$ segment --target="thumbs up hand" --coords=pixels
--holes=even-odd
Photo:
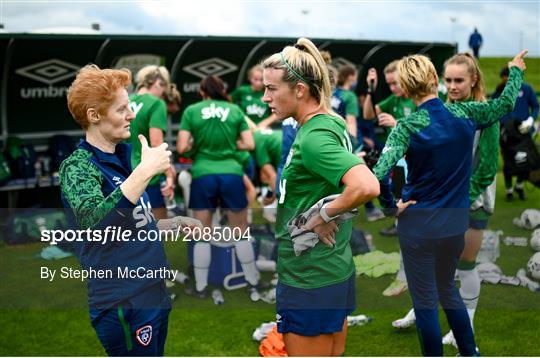
[[[171,151],[167,150],[169,144],[163,143],[156,147],[149,147],[147,139],[143,135],[139,134],[138,138],[141,144],[141,161],[139,165],[143,167],[147,173],[152,176],[160,174],[164,172],[169,168],[171,163],[170,160],[172,153]]]

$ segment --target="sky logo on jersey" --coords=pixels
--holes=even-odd
[[[146,202],[142,196],[140,202],[141,204],[136,206],[132,212],[133,218],[136,222],[135,227],[138,228],[143,227],[152,222],[156,220],[152,212],[152,208],[150,202]]]
[[[80,66],[57,59],[49,59],[51,60],[44,61],[21,68],[15,71],[19,75],[50,85],[75,76],[80,67]]]
[[[219,58],[215,57],[194,63],[183,68],[184,71],[198,77],[202,79],[208,76],[221,76],[226,74],[237,70],[239,68],[236,65]]]
[[[226,121],[230,111],[230,109],[217,106],[213,103],[208,107],[206,107],[202,108],[201,112],[202,118],[206,120],[212,118],[217,118],[221,120],[221,122],[225,122]]]
[[[246,113],[249,115],[255,115],[261,118],[263,117],[266,111],[266,108],[258,105],[254,103],[246,107]]]

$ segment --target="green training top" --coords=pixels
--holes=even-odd
[[[340,223],[336,238],[335,248],[331,248],[320,242],[312,248],[304,252],[299,256],[295,256],[292,240],[287,229],[287,223],[293,218],[304,212],[322,198],[334,194],[343,192],[342,177],[351,168],[364,162],[352,153],[352,147],[343,118],[326,115],[316,115],[299,128],[286,161],[279,184],[280,192],[276,225],[276,237],[280,242],[279,248],[278,271],[280,282],[292,286],[302,288],[317,288],[345,281],[353,274],[355,269],[349,242],[352,230],[352,220]]]
[[[134,94],[130,95],[130,107],[134,112],[136,117],[130,124],[130,132],[131,134],[130,141],[132,148],[131,160],[133,169],[141,162],[141,145],[137,135],[143,134],[150,143],[149,132],[149,128],[156,128],[160,129],[165,133],[167,126],[167,108],[164,101],[150,94],[146,93],[140,95]],[[149,185],[158,185],[161,174],[152,178]]]
[[[352,115],[356,117],[360,116],[359,115],[359,109],[358,100],[354,92],[347,90],[341,89],[340,94],[342,100],[345,105],[345,115]]]
[[[203,175],[218,174],[230,174],[243,175],[242,166],[236,157],[237,147],[236,142],[242,132],[249,129],[242,110],[237,105],[221,100],[203,100],[186,108],[181,118],[180,129],[190,132],[193,137],[194,143],[191,152],[191,156],[194,160],[192,167],[193,180]]]
[[[262,130],[258,130],[253,133],[255,143],[254,156],[256,163],[260,168],[266,164],[271,164],[277,171],[281,158],[282,134],[281,130],[264,129]]]
[[[234,90],[231,94],[232,101],[240,107],[255,124],[257,124],[271,115],[271,111],[268,105],[261,100],[264,94],[264,91],[254,91],[250,85],[242,85]]]
[[[406,117],[410,115],[416,111],[416,106],[411,98],[399,97],[392,94],[378,104],[379,107],[382,112],[387,113],[393,116],[396,120],[400,118]],[[384,138],[381,138],[384,142],[393,128],[384,127],[385,132],[386,134]]]

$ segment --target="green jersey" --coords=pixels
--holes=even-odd
[[[253,133],[255,145],[254,153],[254,157],[257,164],[260,168],[266,164],[271,164],[277,171],[281,158],[282,133],[281,130],[264,129],[262,130],[258,130]]]
[[[355,269],[349,242],[352,230],[352,221],[348,220],[339,225],[339,230],[336,234],[336,243],[334,249],[320,243],[299,256],[295,256],[292,240],[288,231],[287,224],[290,220],[307,210],[319,200],[329,195],[341,193],[343,189],[341,178],[351,168],[364,162],[352,153],[352,147],[343,119],[327,115],[316,115],[299,129],[286,161],[279,185],[280,192],[276,225],[276,237],[280,240],[278,266],[279,279],[281,283],[300,288],[317,288],[341,282],[349,278]]]
[[[353,92],[349,90],[345,90],[341,89],[340,94],[341,98],[345,106],[344,111],[345,109],[345,116],[350,115],[357,117],[358,117],[359,113],[358,99],[357,98],[354,92]]]
[[[262,98],[264,94],[264,91],[254,91],[250,85],[244,85],[237,88],[231,93],[232,101],[238,105],[247,115],[255,124],[257,124],[271,115],[271,111],[267,104],[262,101]]]
[[[149,140],[149,128],[157,128],[165,132],[167,128],[167,108],[164,101],[150,94],[146,93],[141,95],[135,94],[130,95],[130,107],[135,114],[135,118],[130,124],[130,132],[131,134],[130,141],[132,148],[131,160],[133,169],[141,162],[141,145],[137,135],[142,134]],[[150,181],[149,185],[158,185],[161,176],[157,175]]]
[[[393,94],[377,104],[382,112],[387,113],[393,116],[397,120],[406,117],[410,115],[416,111],[416,106],[412,100],[408,98],[396,96]],[[384,142],[392,129],[392,128],[385,127],[385,138],[382,138]]]
[[[242,110],[236,105],[222,100],[204,100],[186,107],[181,120],[180,129],[190,132],[194,141],[191,156],[194,160],[192,167],[193,180],[203,175],[218,174],[230,174],[243,175],[242,166],[236,156],[237,149],[236,142],[242,132],[249,129]]]

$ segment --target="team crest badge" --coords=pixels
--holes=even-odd
[[[139,343],[144,346],[148,346],[151,341],[152,337],[152,327],[151,325],[147,325],[140,328],[136,331],[136,338]]]

